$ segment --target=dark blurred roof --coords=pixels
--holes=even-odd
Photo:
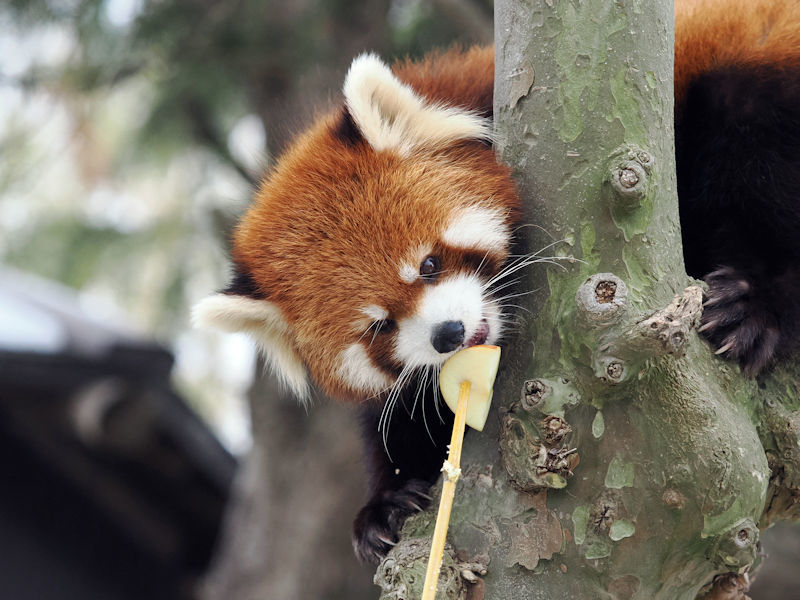
[[[83,300],[77,292],[60,284],[0,265],[0,379],[3,379],[3,358],[24,355],[38,358],[43,363],[49,365],[59,362],[51,357],[65,357],[84,362],[86,366],[102,363],[106,370],[117,370],[153,379],[168,379],[173,361],[172,355],[164,348],[138,333],[126,324],[121,314],[107,315],[114,310],[106,306],[101,309],[91,305],[91,300]],[[16,379],[25,374],[17,372],[9,374]]]
[[[124,319],[97,318],[73,290],[6,268],[0,268],[0,477],[6,491],[0,495],[0,523],[15,523],[0,539],[0,597],[45,600],[60,598],[192,598],[191,581],[203,571],[210,557],[235,468],[235,460],[170,386],[171,353],[125,326]],[[87,591],[95,581],[96,596]],[[68,587],[80,579],[80,587]]]
[[[113,346],[123,344],[135,347],[153,348],[157,346],[123,323],[123,315],[118,314],[113,322],[97,317],[97,307],[92,313],[91,301],[82,300],[76,291],[54,282],[8,267],[0,266],[0,350],[16,352],[24,351],[50,354],[70,352],[87,356],[103,356]],[[106,313],[114,310],[106,307]]]

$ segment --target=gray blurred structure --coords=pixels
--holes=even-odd
[[[0,267],[0,544],[0,598],[19,600],[89,600],[194,599],[194,584],[209,562],[237,462],[171,388],[169,378],[173,360],[169,351],[118,326],[88,315],[75,294],[63,287]]]
[[[749,594],[753,600],[800,600],[800,574],[797,569],[800,564],[800,526],[786,522],[782,522],[761,533],[761,549],[765,559],[756,572]]]

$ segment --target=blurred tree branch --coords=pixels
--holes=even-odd
[[[222,159],[229,165],[246,181],[252,186],[256,185],[258,181],[247,169],[232,156],[225,140],[216,127],[209,111],[200,99],[189,97],[184,102],[186,113],[194,127],[194,133],[198,141],[208,146]]]

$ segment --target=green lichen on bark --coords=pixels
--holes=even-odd
[[[533,313],[514,342],[504,348],[504,361],[495,391],[495,411],[482,434],[468,437],[449,536],[458,560],[487,566],[481,589],[487,598],[560,597],[569,599],[692,600],[731,573],[745,572],[756,560],[757,526],[800,515],[800,370],[786,367],[758,382],[744,379],[737,367],[719,361],[696,333],[701,291],[683,270],[672,138],[672,10],[670,4],[593,0],[520,2],[496,1],[496,68],[495,113],[501,156],[514,170],[525,205],[531,249],[548,247],[545,254],[563,257],[557,267],[535,266],[528,275],[529,307]],[[403,537],[427,537],[432,531],[432,510],[408,521]]]
[[[719,556],[733,529],[745,519],[756,520],[764,507],[769,472],[758,435],[745,407],[727,394],[725,375],[692,330],[697,315],[684,311],[688,326],[660,348],[655,337],[646,344],[636,338],[636,324],[644,322],[685,294],[690,304],[692,293],[681,291],[692,283],[682,269],[671,132],[670,8],[654,4],[634,7],[618,2],[544,3],[536,5],[543,16],[523,24],[510,15],[502,24],[497,61],[498,82],[531,42],[514,47],[523,29],[544,48],[555,38],[555,52],[533,50],[537,80],[513,110],[503,104],[503,86],[499,83],[495,112],[506,161],[518,167],[520,188],[535,204],[529,208],[529,219],[548,230],[550,239],[563,239],[557,253],[585,260],[550,270],[543,276],[548,295],[529,331],[537,350],[521,371],[522,379],[569,380],[582,402],[562,414],[573,430],[568,443],[580,456],[580,465],[564,491],[550,490],[547,506],[574,519],[576,508],[590,506],[586,530],[575,535],[583,544],[568,543],[559,561],[594,564],[584,581],[566,583],[555,563],[538,574],[537,588],[578,598],[609,594],[623,577],[635,577],[636,598],[694,598],[702,586],[731,565]],[[598,318],[574,302],[580,286],[589,284],[589,291],[604,280],[624,282],[627,296],[611,317]],[[550,113],[555,118],[538,124],[536,149],[520,134],[526,123]],[[597,411],[586,406],[602,407],[604,432],[598,437]],[[533,274],[532,287],[542,282],[542,275]],[[546,243],[544,236],[534,237],[532,244]],[[606,273],[605,279],[590,280],[597,273]]]
[[[593,76],[606,61],[608,55],[607,38],[609,34],[622,30],[625,26],[627,19],[624,11],[617,10],[613,3],[603,0],[589,0],[581,3],[564,3],[559,15],[561,23],[554,54],[561,84],[558,88],[559,101],[563,112],[558,124],[558,133],[562,140],[569,142],[576,140],[582,133],[587,106],[591,112],[596,108],[603,82]]]

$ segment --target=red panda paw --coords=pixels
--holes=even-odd
[[[747,375],[753,377],[763,370],[774,360],[780,339],[780,328],[773,311],[757,294],[752,281],[739,270],[729,267],[725,267],[706,275],[705,280],[709,286],[704,305],[704,309],[699,330],[717,349],[715,353],[739,363]]]
[[[399,540],[399,533],[407,517],[426,508],[432,499],[429,493],[430,483],[422,480],[411,479],[399,490],[386,491],[363,507],[354,520],[352,539],[355,554],[362,563],[378,564]]]

